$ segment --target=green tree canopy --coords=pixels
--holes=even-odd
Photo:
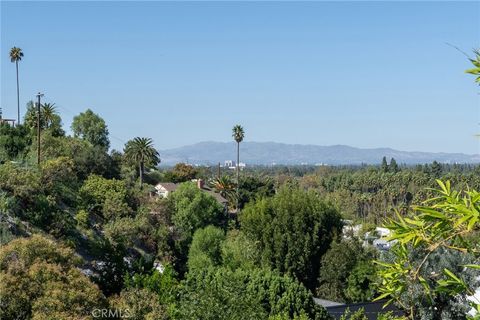
[[[243,208],[247,202],[261,199],[261,198],[273,196],[275,193],[275,188],[273,179],[266,177],[262,177],[250,175],[249,176],[245,176],[240,179],[239,194],[239,207]]]
[[[53,104],[49,103],[41,104],[40,113],[40,127],[42,131],[48,130],[50,135],[57,137],[65,136],[65,132],[62,127],[62,120],[56,109]],[[32,135],[36,136],[37,132],[38,115],[37,108],[32,100],[27,103],[27,110],[24,117],[24,126],[30,129]]]
[[[78,138],[68,136],[62,137],[53,136],[50,132],[47,131],[42,133],[41,144],[42,159],[53,159],[64,156],[70,158],[74,161],[74,171],[78,178],[82,180],[86,179],[89,174],[95,174],[109,177],[113,177],[118,170],[117,165],[109,156],[103,148],[93,146],[86,141]],[[37,145],[35,136],[29,152],[29,158],[33,160],[36,159]]]
[[[127,189],[123,180],[107,179],[97,175],[91,175],[85,181],[79,191],[79,194],[85,208],[99,214],[107,219],[117,218],[128,215],[131,211],[128,205],[127,199],[128,195]]]
[[[22,125],[18,125],[14,127],[6,123],[0,123],[0,163],[9,160],[13,160],[20,159],[24,158],[27,152],[28,148],[32,141],[28,128]]]
[[[191,245],[189,250],[188,265],[189,270],[200,269],[210,266],[217,266],[221,264],[222,260],[222,246],[225,239],[225,234],[223,230],[219,228],[210,225],[202,229],[199,229],[194,233]]]
[[[214,225],[218,226],[222,224],[224,220],[224,208],[219,204],[215,198],[201,190],[193,183],[187,182],[180,185],[172,194],[168,199],[169,204],[172,215],[171,219],[175,228],[176,237],[175,246],[177,253],[177,259],[179,259],[177,266],[180,272],[183,271],[183,265],[186,261],[188,251],[193,235],[196,230],[210,225]]]
[[[330,248],[321,259],[319,278],[319,285],[316,291],[317,295],[321,298],[341,302],[365,302],[365,300],[350,299],[360,297],[362,293],[355,293],[353,296],[353,291],[362,289],[359,284],[356,288],[357,283],[353,282],[359,279],[352,279],[351,287],[352,294],[348,294],[349,284],[347,280],[358,265],[364,262],[370,262],[374,257],[373,252],[367,251],[357,239],[347,239],[349,240],[333,241]],[[373,285],[373,281],[370,283],[366,283],[364,288],[367,293],[371,293]],[[372,261],[369,265],[375,274],[375,269]]]
[[[191,165],[190,165],[183,163],[177,163],[171,171],[166,172],[165,177],[166,180],[169,181],[176,183],[186,182],[191,180],[197,177],[198,173],[198,170]]]
[[[287,276],[282,276],[275,272],[264,270],[246,271],[239,269],[235,271],[222,268],[205,268],[189,273],[187,278],[184,282],[179,306],[181,319],[266,319],[270,316],[282,315],[290,319],[303,315],[310,319],[330,319],[324,309],[316,305],[310,292],[299,282]]]
[[[97,114],[95,114],[92,110],[88,109],[86,111],[74,117],[71,127],[75,137],[80,137],[90,143],[94,146],[98,146],[103,148],[108,149],[110,144],[108,136],[109,132],[106,124],[104,120]]]
[[[325,203],[312,191],[307,192],[297,188],[287,186],[280,189],[278,193],[272,198],[265,198],[247,206],[240,217],[242,230],[253,240],[258,242],[262,253],[263,261],[282,273],[293,275],[308,287],[313,289],[317,282],[320,260],[323,254],[327,251],[334,236],[341,233],[342,223],[339,213],[332,207]]]
[[[222,266],[234,270],[238,269],[251,270],[260,267],[261,263],[261,256],[260,251],[256,243],[249,238],[242,232],[238,230],[232,230],[227,233],[227,237],[222,246]]]

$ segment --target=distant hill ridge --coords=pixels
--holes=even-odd
[[[439,153],[399,151],[389,148],[362,149],[344,145],[321,146],[315,145],[288,144],[272,142],[242,142],[240,148],[241,162],[260,165],[283,164],[288,165],[311,164],[344,165],[365,163],[370,164],[378,164],[385,155],[387,159],[394,158],[399,163],[412,164],[429,163],[435,160],[442,163],[480,163],[480,154],[471,155],[459,153]],[[225,160],[236,160],[236,142],[219,142],[207,141],[172,149],[160,150],[162,165],[172,165],[179,162],[186,162],[194,164],[209,165],[217,164],[219,162],[223,164]]]

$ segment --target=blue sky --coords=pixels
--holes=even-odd
[[[247,141],[272,141],[290,143],[327,145],[344,144],[359,147],[390,147],[403,150],[479,153],[479,141],[472,136],[480,130],[480,88],[474,84],[473,77],[462,73],[470,64],[461,53],[446,44],[452,43],[470,54],[472,48],[480,46],[480,2],[158,2],[1,2],[1,105],[5,116],[16,117],[15,68],[7,56],[12,45],[21,47],[26,55],[20,65],[21,107],[39,91],[45,92],[45,100],[56,104],[68,129],[75,114],[90,108],[104,117],[109,127],[113,147],[121,148],[124,142],[135,136],[152,137],[159,150],[207,140],[230,141],[232,125],[239,123],[245,127]]]

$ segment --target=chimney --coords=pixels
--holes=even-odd
[[[197,181],[197,185],[199,189],[203,189],[204,187],[204,181],[202,179],[198,179]]]

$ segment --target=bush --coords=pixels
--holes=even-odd
[[[170,265],[165,265],[162,273],[156,270],[150,272],[145,274],[141,273],[136,273],[130,276],[125,279],[125,288],[140,288],[147,289],[156,294],[159,300],[163,304],[173,303],[176,298],[176,293],[178,282],[176,278],[176,274],[174,270]]]
[[[83,203],[84,208],[92,211],[100,215],[110,219],[118,216],[122,216],[131,211],[127,204],[127,189],[125,184],[123,181],[114,179],[107,179],[97,175],[90,175],[79,190],[79,193]]]
[[[40,172],[41,176],[41,183],[45,190],[49,194],[53,195],[63,200],[68,199],[70,203],[74,203],[76,196],[72,191],[77,188],[77,179],[74,172],[74,164],[72,159],[67,157],[60,157],[55,159],[47,160],[42,163]]]
[[[30,238],[14,240],[0,248],[0,319],[75,319],[88,317],[92,309],[105,306],[105,299],[96,285],[92,283],[76,268],[81,261],[74,256],[73,251],[41,236],[36,235]]]
[[[222,245],[225,239],[224,231],[214,226],[207,226],[206,228],[197,230],[194,234],[188,257],[188,266],[190,271],[197,268],[199,269],[211,266],[217,266],[221,264],[222,260]]]
[[[156,294],[146,289],[133,288],[129,288],[123,291],[118,295],[110,297],[110,310],[120,312],[122,312],[123,317],[135,320],[158,320],[167,319],[165,307],[160,303]]]
[[[87,211],[83,210],[79,210],[75,216],[75,219],[80,226],[84,228],[88,228],[89,226],[89,214]]]
[[[34,201],[36,195],[42,192],[43,190],[40,180],[40,176],[38,171],[18,166],[10,163],[0,165],[0,189],[17,198],[21,201],[24,206],[26,206]]]

